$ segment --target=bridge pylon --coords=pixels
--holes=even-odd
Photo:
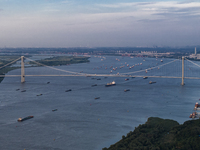
[[[184,83],[184,59],[185,59],[183,55],[182,57],[182,82],[181,84],[183,87]]]
[[[24,83],[25,81],[25,75],[24,62],[24,56],[21,56],[21,83]]]

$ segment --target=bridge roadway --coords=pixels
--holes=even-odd
[[[66,76],[67,77],[71,76],[78,77],[84,76],[87,77],[131,77],[129,78],[134,77],[140,77],[144,78],[142,77],[157,78],[176,78],[180,79],[183,77],[169,76],[152,76],[136,75],[125,75],[109,74],[70,74],[66,75],[25,75],[25,77],[33,77],[31,76],[40,77],[56,77],[54,76],[62,77]],[[0,77],[21,77],[21,75],[0,75]],[[200,77],[184,77],[184,79],[200,79]]]

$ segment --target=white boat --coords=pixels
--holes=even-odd
[[[114,80],[113,82],[109,83],[108,83],[105,85],[106,87],[111,86],[117,85],[116,84]]]

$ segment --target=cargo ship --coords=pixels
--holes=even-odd
[[[116,85],[115,81],[112,81],[114,82],[108,83],[105,85],[107,87]]]
[[[197,118],[198,116],[197,112],[192,112],[194,113],[190,114],[189,118]]]
[[[157,83],[156,82],[156,81],[150,81],[149,84]]]
[[[68,90],[67,90],[64,92],[69,92],[73,90],[70,89]]]
[[[26,120],[29,119],[33,118],[35,116],[27,116],[29,117],[22,118],[18,118],[18,122],[21,122]]]
[[[125,89],[124,92],[130,91],[130,89]]]
[[[200,103],[199,105],[197,101],[194,108],[194,110],[198,110],[196,109],[200,107]]]

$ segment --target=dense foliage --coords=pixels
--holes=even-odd
[[[13,56],[7,55],[9,56],[6,55],[4,56],[0,56],[0,75],[4,75],[8,72],[14,69],[19,68],[17,67],[10,67],[10,65],[6,66],[8,67],[2,67],[5,65],[15,60],[21,56]],[[0,76],[0,82],[5,78],[2,76]]]
[[[177,150],[199,150],[200,148],[200,120],[193,120],[185,122],[183,125],[179,125],[178,122],[171,120],[152,117],[148,119],[148,120],[145,124],[141,125],[139,125],[132,133],[132,131],[127,134],[127,136],[122,136],[122,139],[118,142],[116,144],[112,145],[108,148],[104,148],[101,150]]]
[[[89,57],[75,56],[56,56],[58,57],[49,58],[45,58],[47,59],[36,61],[39,63],[49,66],[53,66],[64,65],[78,63],[84,63],[89,62]],[[32,64],[34,64],[34,62],[29,62]]]

